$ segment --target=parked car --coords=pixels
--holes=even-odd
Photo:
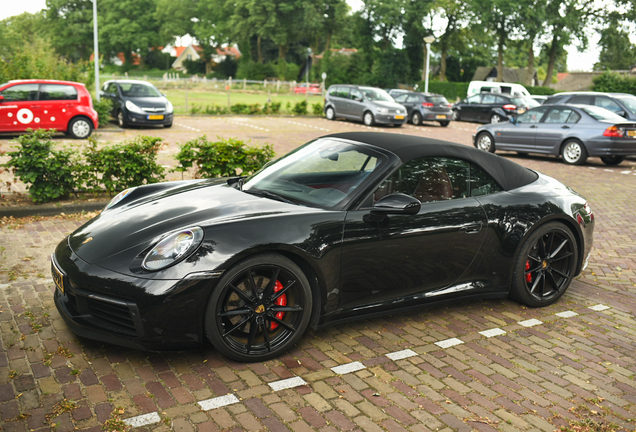
[[[0,85],[0,132],[22,132],[28,129],[53,129],[68,134],[77,139],[84,139],[89,137],[94,129],[98,128],[98,114],[93,108],[92,99],[84,84],[75,82],[52,80],[14,80]]]
[[[636,96],[630,94],[622,93],[583,92],[563,92],[552,96],[546,100],[545,104],[564,104],[562,103],[592,105],[607,109],[628,120],[632,120],[636,121]]]
[[[541,105],[537,101],[525,96],[511,96],[498,93],[481,93],[467,98],[453,105],[453,120],[471,121],[485,123],[498,123],[509,120],[520,114],[524,113],[527,109]]]
[[[395,101],[403,105],[407,110],[407,118],[411,121],[413,125],[421,125],[423,120],[432,121],[437,121],[440,125],[444,127],[448,126],[453,116],[452,106],[443,95],[428,93],[408,92],[399,95],[395,97]]]
[[[483,151],[507,150],[516,151],[522,154],[529,153],[537,153],[561,156],[566,164],[583,165],[589,156],[598,157],[607,165],[619,165],[626,156],[636,155],[636,123],[628,121],[606,109],[587,105],[557,104],[555,105],[544,105],[530,110],[507,123],[480,126],[473,137],[474,145]]]
[[[403,105],[396,103],[392,97],[385,91],[379,88],[353,85],[331,85],[327,92],[324,104],[324,111],[327,119],[334,120],[339,117],[360,121],[369,126],[376,124],[391,124],[399,127],[405,123],[407,111]]]
[[[485,81],[470,81],[467,91],[467,95],[470,96],[481,93],[490,92],[505,94],[511,96],[530,96],[530,94],[523,85],[514,83],[509,83]]]
[[[123,128],[131,125],[146,126],[162,126],[169,129],[173,123],[173,104],[153,85],[145,81],[137,80],[111,80],[104,83],[100,96],[111,100],[113,105],[111,115],[116,119],[119,126]]]
[[[386,89],[387,93],[395,99],[398,96],[402,94],[410,92],[410,90],[402,89]]]
[[[544,104],[545,102],[548,98],[548,96],[544,95],[531,95],[530,98],[536,101],[540,104]]]
[[[557,301],[584,267],[593,243],[594,217],[584,198],[558,181],[492,154],[462,145],[405,134],[350,132],[320,137],[268,165],[250,177],[200,179],[144,185],[119,193],[99,215],[62,240],[51,257],[55,304],[70,331],[95,340],[149,350],[181,349],[200,346],[208,341],[222,354],[237,361],[256,362],[282,355],[301,338],[305,330],[373,316],[445,304],[454,299],[511,298],[533,307],[547,306]]]
[[[316,84],[310,83],[309,86],[309,94],[312,95],[320,95],[322,94],[320,86],[320,84]],[[297,94],[306,94],[307,92],[307,84],[305,83],[298,83],[294,89],[294,93]]]

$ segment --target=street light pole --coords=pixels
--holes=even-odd
[[[435,41],[435,37],[431,36],[424,37],[424,41],[426,45],[427,50],[426,67],[425,88],[425,93],[429,92],[428,91],[429,77],[429,73],[430,51],[430,45]]]
[[[93,4],[94,38],[94,56],[95,78],[95,87],[96,101],[99,102],[100,100],[100,89],[99,66],[98,38],[97,6],[96,5],[97,0],[92,0]]]

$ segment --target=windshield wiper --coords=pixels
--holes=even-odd
[[[297,205],[298,204],[276,193],[265,190],[257,190],[251,189],[250,190],[246,190],[242,191],[253,195],[267,198],[283,202],[285,203]]]

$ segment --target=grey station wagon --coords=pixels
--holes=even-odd
[[[327,120],[334,120],[339,117],[360,121],[369,126],[376,124],[392,124],[397,127],[405,123],[407,111],[405,107],[397,102],[385,91],[379,88],[353,85],[331,85],[328,90],[325,99],[324,110]]]

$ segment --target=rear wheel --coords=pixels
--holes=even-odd
[[[626,158],[622,156],[602,156],[601,159],[603,163],[609,166],[615,166],[620,164]]]
[[[208,338],[214,347],[227,357],[239,361],[252,362],[261,361],[279,356],[290,348],[303,334],[308,324],[311,313],[312,295],[309,283],[301,269],[289,259],[276,254],[265,254],[250,258],[225,272],[218,285],[213,291],[208,302],[205,318],[205,330]]]
[[[501,116],[497,114],[493,114],[490,119],[490,123],[494,124],[503,122],[502,121],[502,117]]]
[[[374,117],[372,113],[368,111],[366,111],[363,116],[363,121],[366,126],[373,126],[375,123]]]
[[[450,122],[448,121],[442,121],[438,123],[443,127],[447,127],[448,126]]]
[[[570,140],[565,143],[562,150],[562,156],[565,163],[573,165],[583,165],[586,161],[588,156],[585,148],[581,142],[574,140]]]
[[[567,227],[558,222],[552,222],[544,225],[531,234],[522,247],[516,263],[510,295],[515,299],[528,306],[533,307],[547,306],[555,302],[564,294],[575,275],[578,256],[578,250],[575,238]]]
[[[327,108],[325,111],[325,115],[328,120],[335,120],[335,110],[331,107],[327,107]]]
[[[416,111],[412,115],[412,124],[416,126],[417,126],[421,125],[422,121],[422,117],[420,113]]]
[[[475,145],[478,149],[489,152],[494,153],[495,151],[495,146],[493,137],[487,132],[482,132],[477,136]]]
[[[71,120],[68,127],[68,132],[73,138],[80,139],[84,139],[88,138],[91,134],[93,129],[93,124],[88,118],[84,117],[78,117]]]
[[[458,110],[453,110],[452,115],[452,120],[457,121],[459,121],[461,116]]]

